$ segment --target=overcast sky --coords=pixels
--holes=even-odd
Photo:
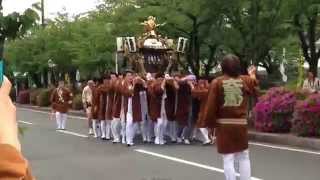
[[[88,11],[94,9],[97,4],[100,0],[45,0],[45,4],[46,16],[47,18],[51,18],[55,16],[56,12],[63,10],[63,8],[66,8],[66,11],[71,15],[73,15]],[[21,12],[32,5],[32,4],[36,2],[40,2],[40,0],[3,0],[3,6],[5,15],[6,14],[15,11]]]

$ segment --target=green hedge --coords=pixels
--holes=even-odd
[[[31,89],[30,92],[30,104],[35,105],[37,105],[37,97],[40,93],[42,90],[43,89]]]
[[[82,95],[81,94],[78,94],[74,95],[74,97],[72,107],[74,110],[82,110],[83,108],[82,99]]]
[[[52,90],[53,89],[41,89],[36,97],[36,105],[39,106],[43,107],[51,105],[50,104],[50,97]]]

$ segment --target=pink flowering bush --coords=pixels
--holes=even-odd
[[[302,101],[298,101],[295,107],[295,110],[292,122],[292,131],[300,136],[320,136],[320,94],[314,94],[309,96],[309,97]]]
[[[256,130],[264,132],[274,132],[285,133],[290,131],[291,127],[291,120],[293,115],[295,103],[296,103],[296,98],[295,93],[281,87],[272,88],[268,90],[266,94],[260,97],[256,105],[253,110]]]

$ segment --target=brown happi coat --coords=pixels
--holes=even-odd
[[[115,84],[114,87],[114,93],[115,91],[114,100],[112,114],[113,118],[120,118],[122,101],[122,92],[121,94],[122,84],[123,80],[122,79],[118,79]]]
[[[163,88],[162,90],[161,86],[163,79],[158,79],[156,80],[152,80],[148,82],[148,101],[149,115],[152,121],[157,121],[157,119],[161,117],[161,103],[163,92]]]
[[[173,121],[175,120],[176,112],[176,92],[177,90],[174,85],[174,81],[173,79],[168,81],[167,82],[165,86],[166,97],[165,102],[165,108],[167,117],[169,121]]]
[[[158,97],[161,97],[163,92],[161,88],[161,81],[151,80],[150,79],[147,83],[147,90],[148,106],[148,110],[150,118],[153,121],[158,121],[156,120],[160,117],[160,113],[159,109],[161,108],[161,98]],[[155,88],[157,87],[158,89],[156,90]]]
[[[122,93],[124,97],[124,111],[126,115],[128,111],[128,99],[131,98],[132,98],[132,114],[133,122],[141,122],[142,120],[141,108],[140,97],[140,92],[144,90],[146,90],[145,89],[141,83],[139,83],[139,82],[134,85],[133,89],[128,88],[131,86],[133,86],[132,83],[128,82],[125,82],[122,88]]]
[[[205,128],[207,127],[205,123],[204,118],[203,118],[206,105],[208,97],[208,87],[201,87],[197,86],[196,88],[192,90],[192,96],[200,101],[200,107],[199,114],[198,114],[196,126],[199,128]]]
[[[190,112],[191,102],[191,88],[189,84],[185,81],[181,81],[183,82],[179,82],[179,88],[177,92],[177,102],[176,119],[179,124],[183,126],[186,126],[188,122],[188,117]]]
[[[106,115],[106,120],[112,120],[113,118],[113,107],[114,103],[115,91],[115,85],[116,81],[110,81],[109,86],[107,93],[107,102],[106,113],[105,117]]]
[[[73,94],[66,88],[57,88],[52,92],[50,100],[52,105],[53,110],[62,113],[67,113],[70,107],[71,107]],[[60,93],[62,94],[59,94]]]
[[[101,120],[106,120],[106,113],[107,99],[107,95],[109,88],[110,87],[106,84],[103,84],[99,86],[98,89],[99,102],[98,109],[98,119]]]
[[[210,86],[209,90],[208,101],[205,108],[204,119],[207,125],[211,128],[216,128],[217,148],[219,153],[224,154],[234,153],[243,151],[248,149],[248,135],[246,122],[247,102],[248,104],[249,95],[253,95],[257,93],[256,88],[258,84],[257,80],[252,79],[248,76],[241,76],[235,79],[229,77],[225,75],[213,81]]]
[[[92,119],[97,120],[99,119],[100,99],[100,92],[101,94],[99,87],[95,87],[94,89],[93,87],[92,94],[92,107],[91,112],[92,110],[91,114],[92,112]]]

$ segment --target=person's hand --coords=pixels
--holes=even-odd
[[[9,96],[11,90],[11,86],[12,86],[9,80],[5,77],[4,76],[4,80],[0,89],[0,115],[1,113],[0,121],[0,144],[6,144],[10,145],[14,147],[18,150],[20,151],[21,150],[21,146],[18,137],[18,129],[16,117],[16,109]]]
[[[250,66],[248,69],[248,73],[250,77],[255,79],[256,78],[257,68],[254,66]]]

